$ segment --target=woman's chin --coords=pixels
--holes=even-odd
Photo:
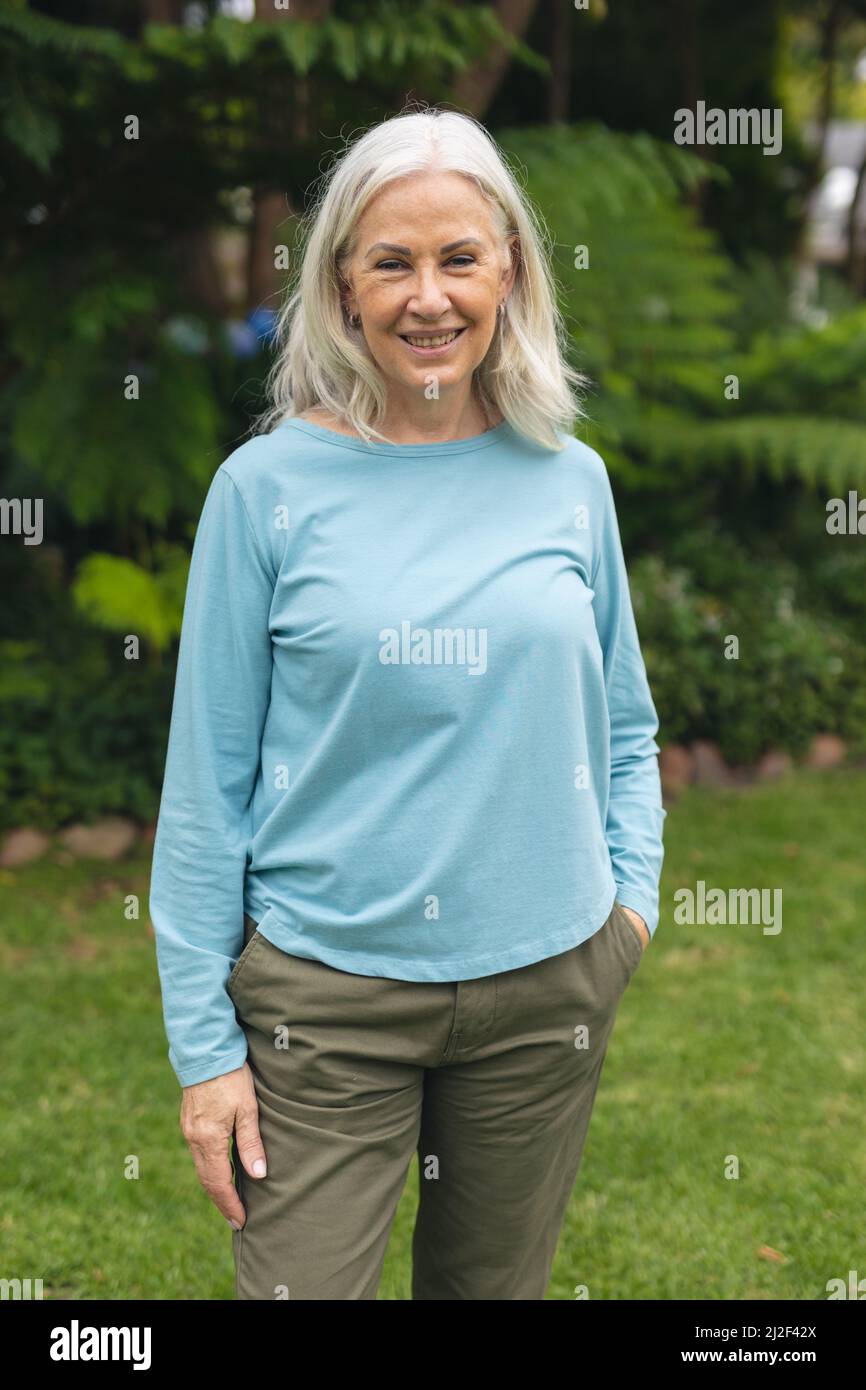
[[[380,363],[383,372],[391,382],[415,389],[423,389],[428,385],[431,378],[435,378],[437,387],[451,389],[458,386],[464,381],[471,380],[473,368],[465,365],[438,363],[433,360],[429,362],[419,361],[409,364],[401,364],[400,371],[395,371],[392,363],[387,364],[390,369],[386,372]]]

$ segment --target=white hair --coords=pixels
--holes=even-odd
[[[317,406],[348,423],[364,440],[386,440],[375,425],[385,417],[387,384],[364,340],[362,328],[350,326],[341,304],[343,270],[352,254],[356,224],[372,198],[390,181],[432,169],[458,173],[472,180],[489,203],[502,239],[503,266],[508,263],[507,238],[517,235],[517,269],[515,282],[484,359],[474,373],[476,392],[483,406],[496,408],[515,430],[549,450],[563,447],[558,431],[569,435],[583,413],[575,390],[589,380],[566,362],[566,332],[557,306],[549,255],[549,236],[489,133],[474,118],[435,107],[387,118],[349,145],[328,170],[306,219],[303,256],[276,323],[277,354],[266,381],[271,404],[256,424],[260,433]]]

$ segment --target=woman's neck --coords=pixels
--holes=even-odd
[[[497,426],[503,419],[502,413],[495,409],[487,410],[479,399],[473,395],[458,408],[442,400],[404,401],[399,405],[390,401],[384,419],[376,422],[377,431],[397,444],[430,444],[450,442],[464,438],[471,438]],[[336,417],[322,407],[315,407],[303,413],[303,417],[326,428],[355,437],[356,433],[345,420]]]

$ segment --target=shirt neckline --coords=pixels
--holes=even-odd
[[[477,435],[456,440],[424,444],[398,444],[375,441],[369,444],[362,439],[343,434],[298,417],[291,417],[282,423],[282,427],[294,427],[306,433],[336,445],[367,454],[377,454],[404,457],[425,457],[474,451],[491,446],[513,433],[512,428],[505,418],[500,424]]]

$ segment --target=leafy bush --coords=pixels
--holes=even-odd
[[[746,551],[734,539],[709,528],[697,532],[679,550],[685,560],[689,547],[695,557],[693,569],[646,554],[630,564],[630,580],[644,657],[660,720],[659,742],[689,743],[700,737],[716,741],[727,759],[734,764],[749,764],[771,747],[802,755],[815,732],[836,732],[858,749],[866,749],[866,652],[854,629],[827,614],[804,607],[802,575],[789,561]],[[733,634],[740,641],[738,658],[725,657],[726,639]]]
[[[165,715],[171,688],[168,670],[149,670],[140,662],[128,662],[118,655],[119,643],[109,655],[108,645],[89,634],[73,654],[43,649],[36,643],[0,641],[0,829],[28,823],[50,831],[72,820],[92,820],[109,813],[122,813],[147,821],[155,817],[165,757]]]
[[[78,614],[64,580],[60,552],[48,546],[31,548],[26,567],[11,549],[0,550],[0,588],[16,573],[16,604],[4,608],[5,633],[0,639],[0,830],[27,823],[51,831],[72,820],[93,820],[106,813],[124,813],[148,822],[155,817],[164,764],[174,665],[149,649],[142,660],[125,660],[122,636],[109,637],[95,630]]]

